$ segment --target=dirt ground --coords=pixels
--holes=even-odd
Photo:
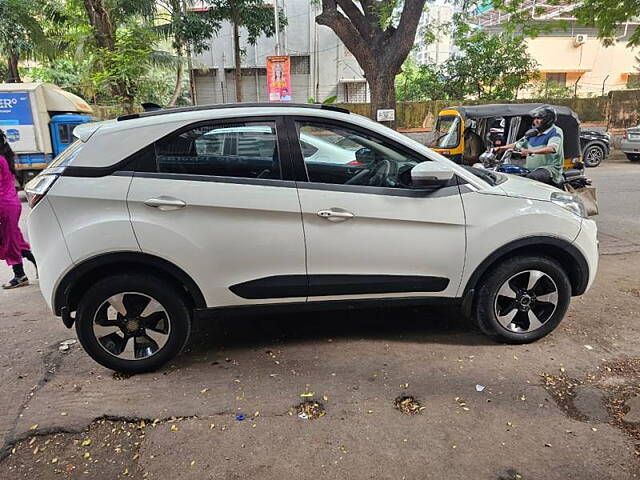
[[[201,327],[187,351],[168,367],[155,373],[128,377],[114,374],[93,362],[75,343],[66,352],[59,349],[61,343],[76,336],[47,310],[36,285],[0,294],[0,320],[4,327],[0,357],[0,394],[1,479],[199,479],[332,479],[628,479],[640,476],[640,329],[638,325],[640,306],[640,188],[640,165],[612,162],[590,171],[600,191],[601,265],[595,285],[586,296],[574,298],[568,315],[555,332],[532,345],[512,346],[491,343],[451,309],[387,309],[224,319]],[[420,404],[412,414],[396,409],[396,398],[410,395]],[[298,406],[311,401],[311,418],[300,418]]]

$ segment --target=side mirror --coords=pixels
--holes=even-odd
[[[423,161],[411,169],[411,182],[413,187],[420,188],[430,188],[443,186],[450,182],[454,176],[454,172],[446,166],[434,161]]]

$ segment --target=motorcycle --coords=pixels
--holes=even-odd
[[[517,148],[507,149],[499,161],[494,148],[491,147],[479,156],[480,163],[474,165],[474,167],[520,176],[526,176],[531,170],[523,166],[526,159]],[[567,191],[571,189],[575,190],[581,188],[591,185],[592,181],[584,176],[584,168],[575,168],[562,171],[562,183],[554,183],[554,186]]]

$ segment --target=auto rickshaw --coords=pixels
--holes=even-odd
[[[534,109],[543,105],[539,103],[527,104],[496,104],[448,107],[440,112],[429,145],[432,149],[458,163],[466,165],[473,165],[487,148],[512,143],[523,137],[526,131],[532,127],[532,119],[528,114]],[[584,168],[581,159],[579,120],[576,113],[566,106],[551,106],[558,112],[556,125],[562,129],[564,134],[564,169]]]

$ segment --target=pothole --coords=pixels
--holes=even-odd
[[[395,408],[404,414],[411,415],[419,413],[425,409],[413,396],[398,396],[394,402]]]
[[[548,392],[559,407],[564,411],[567,416],[576,420],[585,422],[590,419],[575,407],[576,388],[584,382],[564,375],[556,375],[543,373],[541,375],[544,389]]]
[[[635,358],[605,362],[595,373],[587,374],[582,380],[561,375],[542,374],[543,386],[566,415],[576,420],[584,422],[593,421],[603,421],[623,431],[635,441],[635,453],[640,456],[640,422],[635,421],[640,415],[636,410],[640,408],[640,384],[638,380],[640,376],[640,359]],[[606,410],[606,418],[597,418],[587,407],[597,407],[596,403],[601,403]],[[584,396],[585,392],[595,397],[578,399],[577,396]],[[596,392],[601,392],[601,400],[597,399]]]

